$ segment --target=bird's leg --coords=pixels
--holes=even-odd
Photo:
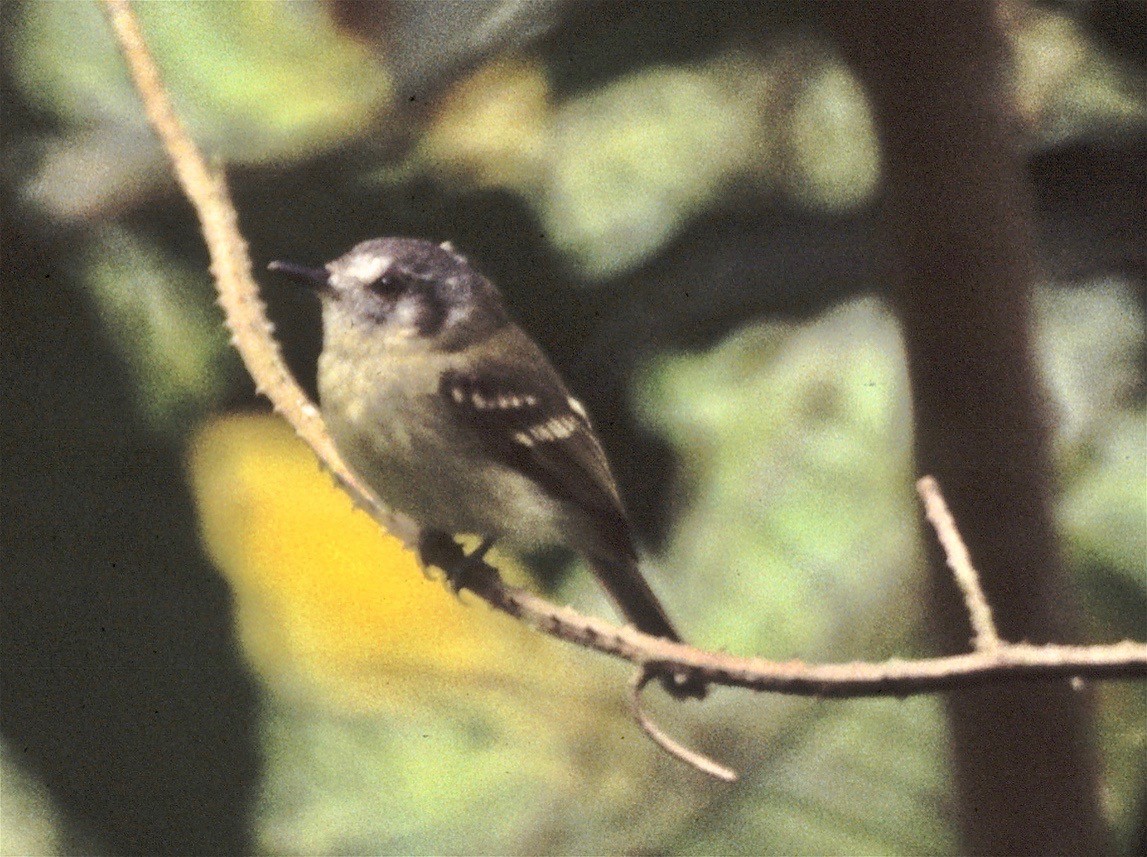
[[[437,566],[445,572],[447,581],[452,590],[457,592],[467,587],[468,579],[483,566],[485,556],[496,540],[492,537],[484,538],[477,548],[467,556],[450,534],[439,530],[427,529],[420,534],[418,549],[420,559],[424,567]]]
[[[427,528],[421,530],[419,535],[418,552],[420,561],[425,570],[433,566],[446,570],[454,565],[464,556],[462,551],[451,535],[443,531]]]
[[[452,568],[446,569],[448,583],[456,593],[467,587],[471,577],[479,572],[484,563],[485,556],[495,542],[494,537],[486,537],[481,542],[470,554],[465,556],[461,561],[454,564]]]

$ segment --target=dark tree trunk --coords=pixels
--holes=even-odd
[[[1076,606],[1065,583],[1052,518],[1047,414],[1031,350],[1033,257],[1031,204],[1009,81],[1007,43],[993,2],[845,2],[833,4],[827,20],[871,97],[884,156],[883,262],[907,346],[915,419],[917,468],[938,478],[980,572],[1002,637],[1010,641],[1069,641]],[[1098,800],[1097,763],[1091,740],[1088,696],[1062,684],[1017,684],[950,694],[948,706],[959,812],[967,851],[978,854],[1102,854],[1106,835]],[[968,651],[971,632],[961,600],[938,548],[932,544],[932,618],[942,652]]]

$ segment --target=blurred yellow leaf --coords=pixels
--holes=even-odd
[[[460,686],[498,685],[526,672],[531,680],[557,681],[571,653],[463,595],[461,600],[442,583],[426,579],[414,555],[353,505],[320,469],[313,455],[280,419],[260,416],[232,416],[209,423],[192,440],[190,460],[191,479],[206,548],[235,591],[239,634],[246,655],[263,678],[279,689],[315,691],[340,705],[356,709],[408,704],[427,693],[456,692]]]

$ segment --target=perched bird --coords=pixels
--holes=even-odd
[[[321,269],[274,261],[269,268],[311,285],[323,302],[323,349],[319,360],[318,387],[323,417],[339,450],[351,468],[387,503],[420,523],[424,560],[434,544],[465,532],[485,539],[470,559],[480,560],[496,539],[524,548],[560,544],[581,554],[628,619],[642,632],[676,641],[681,639],[639,568],[633,536],[604,453],[583,406],[570,393],[536,343],[509,318],[497,288],[449,245],[405,238],[381,238],[363,242]],[[662,684],[677,697],[704,696],[704,684],[691,677],[666,675]]]

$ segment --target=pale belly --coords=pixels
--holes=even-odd
[[[386,504],[407,514],[421,525],[454,534],[470,533],[493,537],[526,547],[562,541],[559,520],[563,509],[517,471],[489,462],[478,439],[455,423],[435,387],[411,385],[400,372],[390,373],[387,378],[349,379],[326,361],[320,363],[319,385],[324,417],[338,448],[350,467],[371,486]]]

